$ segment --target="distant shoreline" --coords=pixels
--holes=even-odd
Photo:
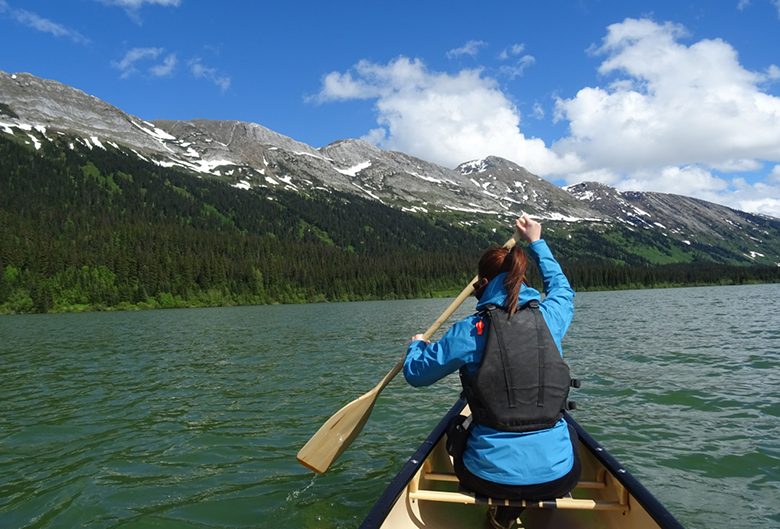
[[[211,304],[200,302],[196,300],[190,301],[162,296],[164,300],[152,299],[137,303],[120,303],[112,306],[100,305],[87,305],[83,304],[64,307],[56,307],[45,312],[29,311],[13,311],[4,306],[0,306],[0,316],[7,316],[27,314],[62,314],[104,312],[131,312],[151,310],[243,307],[252,306],[295,305],[362,302],[367,301],[389,301],[423,299],[445,299],[455,297],[460,290],[434,292],[431,296],[403,297],[396,296],[374,297],[364,297],[352,299],[319,299],[300,301],[246,302],[232,302]],[[681,283],[661,283],[649,286],[638,284],[633,284],[615,287],[603,287],[575,288],[575,292],[615,292],[620,291],[689,288],[780,284],[780,280],[773,281],[747,280],[742,282],[733,282],[707,283],[703,282]]]

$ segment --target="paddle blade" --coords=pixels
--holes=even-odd
[[[308,468],[320,474],[324,473],[335,460],[345,451],[360,432],[368,419],[376,401],[377,392],[372,390],[343,407],[324,423],[321,427],[300,450],[297,455],[298,461]]]

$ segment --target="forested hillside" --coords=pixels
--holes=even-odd
[[[213,179],[200,178],[176,169],[161,167],[113,150],[71,148],[64,139],[46,144],[39,151],[12,136],[0,136],[0,312],[36,312],[112,308],[198,306],[423,297],[459,290],[472,275],[480,251],[491,242],[501,242],[509,236],[509,229],[491,231],[491,224],[458,225],[453,217],[429,217],[408,214],[359,197],[331,192],[298,193],[264,189],[240,190]],[[652,262],[621,251],[605,234],[583,229],[575,233],[552,229],[547,233],[577,289],[709,282],[778,281],[780,272],[776,267],[739,267],[703,262],[685,265],[647,266]]]

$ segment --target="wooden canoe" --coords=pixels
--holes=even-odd
[[[658,500],[627,471],[568,414],[564,418],[577,429],[580,441],[579,451],[582,467],[581,481],[569,497],[543,502],[529,502],[521,518],[522,527],[536,529],[546,528],[607,529],[611,528],[634,529],[683,529],[681,525]],[[458,400],[389,485],[361,524],[360,529],[449,529],[486,527],[485,522],[487,506],[492,500],[469,493],[459,492],[457,480],[453,473],[452,462],[445,448],[447,426],[452,418],[460,413],[468,414],[464,400]]]

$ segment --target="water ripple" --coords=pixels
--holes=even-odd
[[[382,395],[362,435],[326,475],[315,477],[295,461],[296,451],[334,411],[371,388],[398,359],[410,335],[423,330],[449,303],[449,299],[345,304],[0,317],[0,403],[0,525],[4,528],[225,528],[278,527],[282,519],[291,528],[355,528],[381,491],[458,395],[457,376],[431,387],[417,390],[397,380]],[[585,384],[577,393],[578,419],[624,463],[688,528],[780,527],[777,499],[780,495],[780,376],[779,285],[579,294],[576,318],[564,345],[569,363]]]

